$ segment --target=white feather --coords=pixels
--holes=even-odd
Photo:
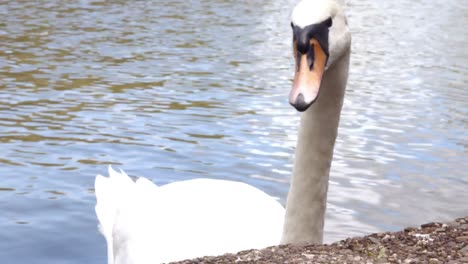
[[[310,25],[322,22],[327,19],[331,17],[333,18],[340,8],[340,4],[332,0],[302,0],[297,4],[293,10],[291,17],[292,23],[297,26],[303,28]]]

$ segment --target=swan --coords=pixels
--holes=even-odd
[[[176,182],[161,186],[157,186],[145,177],[134,181],[123,171],[118,172],[109,167],[108,171],[109,177],[98,175],[95,181],[96,205],[95,209],[100,230],[107,242],[108,264],[161,263],[209,255],[217,255],[249,249],[289,243],[322,243],[329,173],[347,79],[350,54],[351,38],[343,8],[336,0],[301,0],[293,10],[291,24],[293,35],[293,53],[295,60],[295,71],[293,83],[289,96],[289,104],[302,113],[297,144],[292,179],[285,210],[279,202],[262,191],[244,183],[231,181],[208,179],[198,179]]]

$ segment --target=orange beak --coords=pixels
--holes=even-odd
[[[296,69],[293,85],[289,97],[290,104],[295,107],[298,111],[303,112],[317,99],[321,83],[322,78],[327,60],[327,56],[317,40],[312,38],[310,42],[312,48],[313,46],[314,58],[313,66],[310,70],[306,54],[301,55],[299,58],[296,58]]]

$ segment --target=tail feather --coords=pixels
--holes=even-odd
[[[122,171],[120,173],[114,170],[109,165],[108,172],[110,177],[105,177],[101,175],[97,175],[95,181],[96,205],[95,210],[99,223],[99,230],[105,238],[107,243],[108,257],[108,263],[113,264],[113,230],[116,217],[120,209],[134,188],[135,184],[131,178]]]

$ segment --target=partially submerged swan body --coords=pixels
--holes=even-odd
[[[161,263],[209,255],[214,255],[254,248],[260,248],[281,243],[322,243],[329,173],[347,79],[350,54],[351,38],[342,7],[333,0],[302,0],[294,9],[292,14],[293,44],[293,55],[296,61],[294,81],[289,97],[290,104],[303,113],[298,138],[292,179],[285,211],[278,201],[262,191],[244,183],[209,179],[200,179],[177,182],[162,186],[157,186],[145,178],[140,178],[135,182],[122,171],[118,173],[109,167],[109,177],[97,176],[95,184],[97,202],[96,212],[100,225],[100,230],[107,242],[109,264]]]

